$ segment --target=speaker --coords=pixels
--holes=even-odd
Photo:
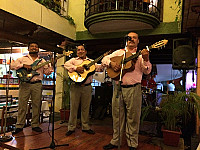
[[[174,39],[173,42],[173,63],[172,68],[175,69],[195,69],[195,50],[192,46],[192,40],[187,38],[182,38],[184,39]]]

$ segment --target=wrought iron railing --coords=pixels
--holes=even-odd
[[[86,0],[85,5],[85,18],[86,18],[94,14],[96,14],[104,12],[119,11],[132,11],[141,12],[145,13],[150,14],[158,18],[159,20],[160,16],[160,4],[156,3],[156,6],[155,4],[155,0],[153,2],[153,0],[149,3],[144,2],[144,0]]]

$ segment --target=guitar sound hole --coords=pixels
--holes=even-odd
[[[81,77],[81,76],[77,71],[78,76]]]
[[[89,70],[89,67],[86,65],[82,66],[87,70]]]

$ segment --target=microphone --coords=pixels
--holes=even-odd
[[[129,36],[125,36],[125,41],[131,41],[133,39]]]

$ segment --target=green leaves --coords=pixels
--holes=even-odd
[[[68,20],[71,25],[75,25],[75,23],[73,19],[73,18],[68,15],[69,16],[65,16],[60,13],[62,8],[61,8],[60,4],[60,0],[57,0],[56,2],[52,0],[34,0],[41,4],[45,6],[46,8],[50,9],[55,12],[62,17]]]
[[[161,105],[161,115],[163,119],[163,121],[167,129],[174,130],[175,130],[179,122],[181,122],[185,123],[191,118],[191,114],[193,111],[198,113],[200,116],[200,98],[196,93],[190,92],[178,92],[180,93],[175,93],[175,95],[167,95],[165,98],[164,96]]]
[[[180,21],[181,17],[182,3],[182,1],[180,0],[175,0],[175,2],[174,2],[176,6],[174,9],[171,5],[170,8],[172,8],[170,9],[177,10],[176,19],[175,17],[175,22]]]
[[[161,118],[162,122],[164,125],[166,129],[176,131],[178,125],[187,123],[191,118],[192,111],[198,114],[200,118],[200,96],[193,92],[184,92],[186,91],[182,92],[175,93],[175,95],[167,95],[169,94],[163,95],[161,103],[158,110],[156,110]],[[142,109],[142,113],[141,122],[143,121],[145,117],[147,117],[149,113],[151,113],[153,107],[152,106],[148,106]]]

